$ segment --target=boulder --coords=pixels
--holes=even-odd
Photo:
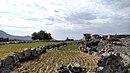
[[[81,65],[77,63],[71,63],[70,67],[71,66],[70,72],[71,71],[73,73],[86,73],[86,69],[85,66]]]
[[[5,66],[13,65],[14,63],[14,61],[12,57],[11,56],[7,56],[1,59],[2,64],[3,68]]]
[[[37,48],[36,51],[39,56],[42,52],[42,48]]]
[[[7,66],[0,68],[0,73],[9,73],[12,67],[10,66]]]
[[[33,57],[37,56],[37,53],[36,48],[31,48],[31,56]]]
[[[98,61],[97,66],[100,67],[104,67],[102,71],[99,72],[97,69],[96,73],[127,73],[125,72],[129,70],[125,67],[127,66],[124,66],[124,64],[122,60],[122,56],[121,58],[120,54],[117,53],[116,55],[114,54],[112,54],[106,57],[107,58],[102,58]],[[100,68],[100,70],[101,70],[101,69]]]
[[[41,52],[44,53],[46,52],[46,50],[45,46],[41,46],[40,49],[41,47]]]
[[[62,64],[62,65],[57,66],[56,71],[56,73],[86,73],[86,68],[84,66],[77,63],[71,63],[67,65],[67,66]]]
[[[17,65],[18,64],[20,59],[19,59],[18,55],[14,54],[11,54],[13,55],[9,55],[13,58],[14,62],[14,65]]]
[[[2,61],[0,59],[0,69],[2,66]]]
[[[31,49],[29,48],[25,48],[23,52],[26,58],[29,58],[31,55]]]
[[[19,61],[23,61],[21,60],[25,59],[25,56],[23,52],[14,52],[13,55],[17,56],[19,59]]]
[[[56,73],[71,73],[67,68],[66,66],[62,64],[63,65],[59,65],[56,69]]]

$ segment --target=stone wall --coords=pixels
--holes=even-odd
[[[67,43],[60,43],[58,44],[50,44],[46,46],[40,46],[36,48],[25,48],[23,51],[19,52],[15,52],[12,54],[5,57],[0,60],[0,73],[8,73],[16,67],[20,65],[20,63],[30,60],[34,59],[35,58],[36,58],[42,54],[46,53],[48,49],[49,51],[50,49],[53,50],[61,49],[59,47],[63,46],[67,46]]]

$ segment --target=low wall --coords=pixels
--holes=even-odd
[[[67,43],[60,43],[58,44],[50,44],[46,46],[39,46],[36,48],[25,48],[23,51],[19,52],[15,52],[12,54],[5,57],[0,60],[0,73],[8,73],[15,68],[20,65],[20,63],[30,60],[34,59],[41,55],[42,54],[46,53],[48,49],[49,51],[50,49],[54,50],[61,49],[59,47],[63,46],[67,46]]]

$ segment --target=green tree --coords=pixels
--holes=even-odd
[[[32,34],[32,39],[34,40],[38,39],[38,36],[36,32],[35,32],[33,33]]]
[[[46,40],[47,35],[46,37],[47,34],[46,31],[40,30],[38,33],[38,39],[41,40]]]
[[[39,30],[41,31],[32,33],[32,39],[35,40],[48,40],[52,39],[51,34],[46,32],[47,31]]]
[[[84,35],[83,33],[85,40],[89,41],[91,38],[91,34],[85,33]]]
[[[0,37],[0,42],[8,42],[9,40],[9,38],[6,38]]]
[[[52,39],[51,35],[52,34],[48,33],[47,36],[48,41],[50,39]]]

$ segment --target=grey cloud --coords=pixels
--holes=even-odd
[[[85,12],[74,12],[69,15],[66,17],[65,18],[66,21],[68,21],[73,24],[84,24],[88,23],[89,20],[93,20],[96,19],[96,16],[91,13],[87,13],[87,11]]]
[[[33,6],[29,4],[25,5],[28,7],[32,7]]]
[[[49,20],[50,23],[46,23],[49,24],[60,23],[64,23],[64,20],[62,20],[63,18],[58,15],[54,15],[56,16],[50,16],[43,18],[42,17],[42,21],[47,20]]]
[[[49,4],[59,6],[63,4],[58,3],[51,3]]]
[[[98,17],[101,19],[106,19],[110,17],[103,15]]]
[[[40,4],[34,3],[35,7],[36,7],[40,10],[42,10],[42,9],[46,11],[48,10],[43,6],[38,5]]]
[[[64,30],[66,29],[60,29],[60,32],[59,29],[53,30],[53,35],[57,38],[64,38],[68,37],[73,38],[78,38],[79,39],[83,37],[83,33],[88,33],[95,34],[93,33],[102,34],[117,34],[115,33],[119,34],[123,34],[130,33],[130,28],[129,30],[130,27],[129,22],[120,22],[120,24],[119,24],[115,22],[111,23],[94,23],[93,26],[90,27],[89,25],[78,25],[74,26],[74,30],[68,30],[70,29]],[[96,26],[101,26],[99,27],[94,27]],[[79,27],[81,28],[78,28]],[[63,36],[60,36],[61,35]]]
[[[125,17],[119,16],[113,16],[111,19],[112,23],[115,24],[125,25],[126,24],[130,24],[130,20],[129,22],[130,18],[130,16]]]
[[[53,18],[55,17],[50,16],[50,17],[44,19],[46,19],[52,21],[56,20]]]
[[[4,11],[0,11],[0,13],[8,13],[10,12]]]
[[[90,13],[87,13],[87,10],[86,12],[82,12],[78,13],[79,12],[75,12],[71,14],[69,14],[71,15],[66,18],[68,20],[71,20],[81,19],[86,20],[92,20],[96,18],[97,17]]]
[[[106,5],[112,5],[112,7],[115,7],[119,9],[125,8],[130,6],[130,4],[129,0],[102,0],[102,3]]]
[[[25,17],[20,17],[23,19],[31,21],[38,21],[40,19],[33,17],[27,16]]]
[[[47,9],[43,6],[39,4],[35,3],[31,4],[23,4],[24,6],[29,7],[35,7],[39,10],[43,10],[47,11]]]
[[[35,27],[23,27],[25,26],[22,27],[9,25],[3,24],[0,25],[2,27],[10,27],[23,29],[24,28],[37,28]]]
[[[48,24],[50,23],[44,25],[54,25],[52,23]]]
[[[123,0],[102,0],[103,3],[111,5],[118,2],[121,2]]]
[[[66,39],[66,37],[77,39],[81,39],[82,37],[82,32],[77,32],[82,30],[75,31],[71,30],[69,30],[59,29],[61,30],[57,29],[52,31],[51,30],[52,35],[54,38],[58,38],[64,40],[62,39]],[[75,30],[76,30],[76,29],[75,28]]]
[[[59,11],[58,10],[54,10],[54,12],[59,13]]]
[[[4,16],[11,16],[7,18],[10,20],[12,20],[16,18],[20,18],[25,20],[34,21],[38,21],[40,19],[38,18],[37,18],[29,16],[22,15],[19,13],[7,12],[3,12],[5,11],[1,12],[0,11],[1,17]]]
[[[102,34],[110,34],[123,33],[130,33],[129,29],[130,27],[129,23],[123,23],[125,22],[121,23],[115,23],[117,22],[113,23],[106,23],[106,25],[99,27],[93,28],[93,32],[96,32]]]
[[[130,4],[129,0],[100,0],[102,1],[93,0],[89,0],[90,4],[90,8],[89,9],[89,5],[87,9],[87,4],[82,4],[84,5],[83,7],[81,3],[81,9],[80,6],[76,9],[73,10],[73,8],[69,10],[68,6],[66,5],[70,5],[67,3],[72,3],[68,0],[64,5],[59,3],[58,2],[50,3],[48,3],[52,5],[52,8],[54,5],[54,9],[53,12],[50,12],[53,14],[43,14],[43,18],[39,18],[31,16],[33,13],[34,12],[35,14],[35,11],[30,11],[32,10],[23,11],[23,15],[20,11],[20,13],[14,11],[14,13],[12,12],[13,13],[4,12],[0,12],[0,16],[8,16],[8,19],[13,19],[18,18],[27,20],[31,22],[34,21],[38,21],[39,19],[43,22],[45,22],[46,26],[48,28],[44,28],[51,31],[50,33],[57,39],[58,38],[65,39],[66,37],[75,38],[82,38],[83,35],[81,34],[86,33],[108,34],[125,33],[130,33]],[[24,7],[31,8],[29,7],[34,7],[34,9],[38,10],[36,13],[39,11],[46,11],[44,12],[50,11],[46,7],[46,6],[36,3],[34,3],[29,5],[25,4]],[[2,24],[4,25],[0,25],[0,27],[5,27],[22,28],[20,29],[27,28],[34,28],[36,27],[26,27],[10,26],[6,25]],[[72,27],[71,28],[65,27],[64,26],[61,30],[60,26],[62,26],[62,22],[63,24],[67,24],[66,26],[72,25]],[[52,25],[57,23],[61,23],[61,25],[57,25],[53,30],[53,25],[50,29],[51,24]],[[91,1],[92,1],[96,4],[94,6],[93,2],[91,7]],[[98,7],[104,7],[102,8],[101,9],[105,9],[100,11],[100,9]],[[25,12],[25,14],[29,14],[28,15],[24,15],[24,13]],[[44,17],[44,15],[48,16],[46,17]],[[97,7],[97,9],[96,10],[96,5]],[[74,6],[73,4],[72,8]],[[39,27],[42,28],[42,26]],[[39,30],[40,29],[36,28],[37,29]],[[77,4],[76,2],[75,4]],[[63,5],[63,7],[61,6]],[[63,13],[63,17],[62,15]]]

